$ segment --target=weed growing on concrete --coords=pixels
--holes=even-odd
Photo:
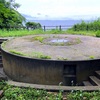
[[[35,35],[34,40],[37,40],[42,43],[45,38],[41,36],[36,36]]]
[[[61,60],[68,60],[68,58],[59,57],[56,59]]]
[[[89,59],[94,59],[95,57],[91,55],[90,57],[89,55]]]
[[[15,50],[10,50],[9,52],[14,54],[22,56],[26,56],[26,55],[22,53]]]
[[[33,58],[37,58],[44,59],[51,59],[51,57],[40,52],[33,52],[31,56],[33,56]]]

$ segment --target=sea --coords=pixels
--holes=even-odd
[[[78,23],[81,23],[82,21],[83,20],[32,20],[32,22],[40,23],[43,29],[44,29],[44,26],[46,30],[53,29],[57,29],[61,27],[61,29],[66,30],[69,28],[70,28],[74,25]],[[85,22],[89,22],[93,20],[91,20],[84,20]]]

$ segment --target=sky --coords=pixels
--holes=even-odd
[[[58,18],[71,17],[78,17],[76,16],[81,17],[81,16],[88,17],[96,17],[100,15],[100,0],[14,0],[21,5],[20,8],[17,9],[19,12],[25,14],[30,15],[34,17],[49,18],[55,18],[60,17]]]

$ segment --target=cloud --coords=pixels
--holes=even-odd
[[[44,15],[44,16],[46,15],[54,17],[59,16],[59,17],[62,16],[78,15],[80,14],[83,15],[91,14],[95,14],[95,15],[99,13],[100,5],[100,0],[16,0],[16,2],[20,3],[22,5],[18,10],[19,12],[27,14],[34,16],[35,16],[39,15],[38,16],[42,15],[40,16]]]
[[[37,15],[41,15],[41,13],[37,13]]]

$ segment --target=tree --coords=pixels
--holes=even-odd
[[[22,27],[23,25],[22,24],[24,20],[25,22],[25,19],[19,12],[14,9],[15,8],[19,7],[18,4],[16,4],[14,0],[10,0],[6,2],[6,0],[0,0],[0,29],[8,29],[6,30],[11,29],[18,29]]]
[[[13,7],[17,10],[17,8],[21,7],[20,6],[20,4],[16,3],[12,5],[14,6]]]
[[[32,22],[28,22],[25,24],[27,29],[29,30],[30,29],[40,29],[41,28],[41,24],[39,23]]]
[[[1,2],[5,7],[6,4],[6,0],[0,0],[0,4]]]
[[[6,5],[8,8],[18,10],[16,9],[20,7],[20,4],[16,3],[15,0],[8,0],[10,1],[6,2]]]

